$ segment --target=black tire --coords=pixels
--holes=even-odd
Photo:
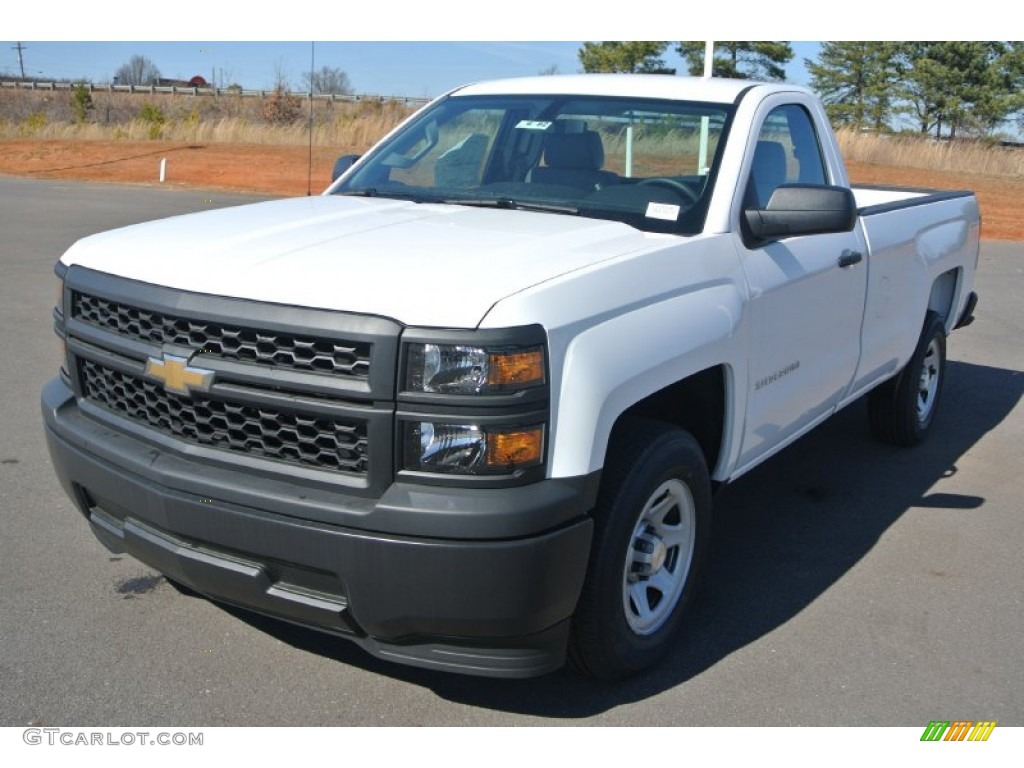
[[[657,421],[633,420],[618,427],[612,437],[594,517],[595,527],[587,575],[573,621],[569,652],[574,665],[583,673],[607,680],[621,679],[658,662],[670,648],[694,592],[707,552],[710,536],[711,488],[704,456],[694,437],[682,430]]]
[[[878,440],[894,445],[911,446],[921,442],[927,435],[934,419],[945,378],[946,348],[946,335],[941,316],[931,311],[927,314],[921,337],[911,358],[900,373],[871,392],[868,397],[869,420],[872,432]]]

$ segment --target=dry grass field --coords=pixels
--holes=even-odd
[[[412,112],[412,107],[398,102],[315,103],[311,175],[307,114],[284,120],[257,99],[167,96],[143,97],[121,94],[96,94],[84,120],[77,119],[68,93],[6,93],[0,93],[0,173],[41,178],[62,178],[128,183],[157,184],[160,159],[167,158],[167,185],[285,195],[315,194],[327,185],[334,159],[341,154],[362,152]],[[984,239],[1024,240],[1024,218],[1020,215],[1018,201],[1024,197],[1024,151],[968,142],[935,142],[915,136],[885,136],[839,131],[839,139],[853,183],[976,191],[981,205]]]

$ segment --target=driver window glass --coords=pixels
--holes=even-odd
[[[810,117],[804,108],[796,104],[782,106],[772,110],[766,118],[759,133],[745,199],[745,207],[765,208],[774,190],[780,185],[793,183],[816,184],[828,184],[818,139]]]

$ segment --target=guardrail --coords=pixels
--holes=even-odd
[[[264,98],[275,92],[273,89],[245,89],[185,86],[149,86],[59,82],[35,82],[1,81],[0,87],[28,90],[59,91],[69,91],[82,84],[92,93],[166,94],[198,96],[203,95]],[[371,101],[396,101],[412,106],[421,106],[431,101],[430,97],[415,97],[374,94],[311,94],[314,101],[350,102]],[[289,96],[308,100],[311,93],[303,91],[288,91]]]

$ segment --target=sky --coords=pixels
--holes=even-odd
[[[512,5],[478,0],[390,0],[374,3],[349,0],[291,0],[286,3],[245,4],[202,0],[144,3],[133,0],[48,0],[44,10],[30,3],[6,3],[0,26],[10,41],[0,42],[0,72],[19,72],[15,42],[23,41],[26,75],[105,81],[135,52],[152,59],[165,77],[187,79],[197,74],[256,88],[272,87],[280,70],[299,88],[310,61],[310,38],[317,39],[315,63],[343,69],[357,92],[414,97],[434,96],[468,82],[511,76],[532,75],[554,66],[562,73],[578,72],[577,52],[582,40],[721,39],[778,39],[813,41],[824,39],[877,39],[879,35],[908,39],[990,39],[1005,35],[1006,16],[996,0],[972,0],[970,13],[922,13],[919,5],[885,0],[861,0],[851,5],[824,5],[818,0],[731,0],[727,3],[687,3],[676,0],[595,3],[569,0],[516,0]],[[817,55],[817,43],[795,43],[796,58],[787,66],[788,79],[800,85],[808,82],[803,60]],[[670,53],[665,64],[683,70],[679,57]]]
[[[109,83],[115,71],[133,55],[144,55],[155,63],[163,77],[186,80],[197,74],[219,85],[239,84],[250,89],[272,88],[280,72],[296,90],[302,89],[302,74],[309,71],[312,53],[315,69],[325,65],[343,70],[357,93],[413,97],[433,97],[459,85],[478,80],[533,75],[553,67],[565,74],[581,71],[577,55],[583,41],[507,42],[503,41],[315,42],[303,41],[264,42],[222,41],[162,42],[121,41],[117,42],[25,41],[22,53],[26,76],[59,79],[84,79],[97,83]],[[803,60],[817,56],[819,43],[793,43],[795,57],[786,68],[788,81],[806,85],[808,77]],[[5,43],[0,60],[0,73],[17,74],[21,69],[14,41]],[[665,57],[666,65],[685,73],[685,65],[679,56],[670,50]]]
[[[689,4],[676,0],[606,3],[545,0],[517,0],[511,5],[478,0],[390,0],[374,3],[349,0],[292,0],[286,3],[246,4],[189,0],[152,4],[129,0],[48,0],[44,11],[30,3],[6,3],[1,26],[11,41],[0,42],[0,74],[20,71],[15,43],[22,41],[26,75],[108,82],[117,68],[136,52],[149,57],[167,78],[187,79],[195,75],[257,89],[272,87],[281,72],[298,90],[310,63],[310,38],[315,38],[315,67],[326,65],[344,70],[357,93],[430,98],[467,82],[535,74],[555,66],[561,74],[579,71],[577,55],[582,40],[721,39],[781,39],[811,41],[826,39],[991,39],[1006,35],[1006,15],[998,0],[971,0],[972,13],[922,13],[918,4],[878,0],[858,0],[856,4],[826,6],[818,0],[731,0],[726,3]],[[794,42],[795,57],[787,67],[787,80],[807,85],[804,59],[817,56],[817,42]],[[684,70],[680,57],[669,52],[665,64]]]

